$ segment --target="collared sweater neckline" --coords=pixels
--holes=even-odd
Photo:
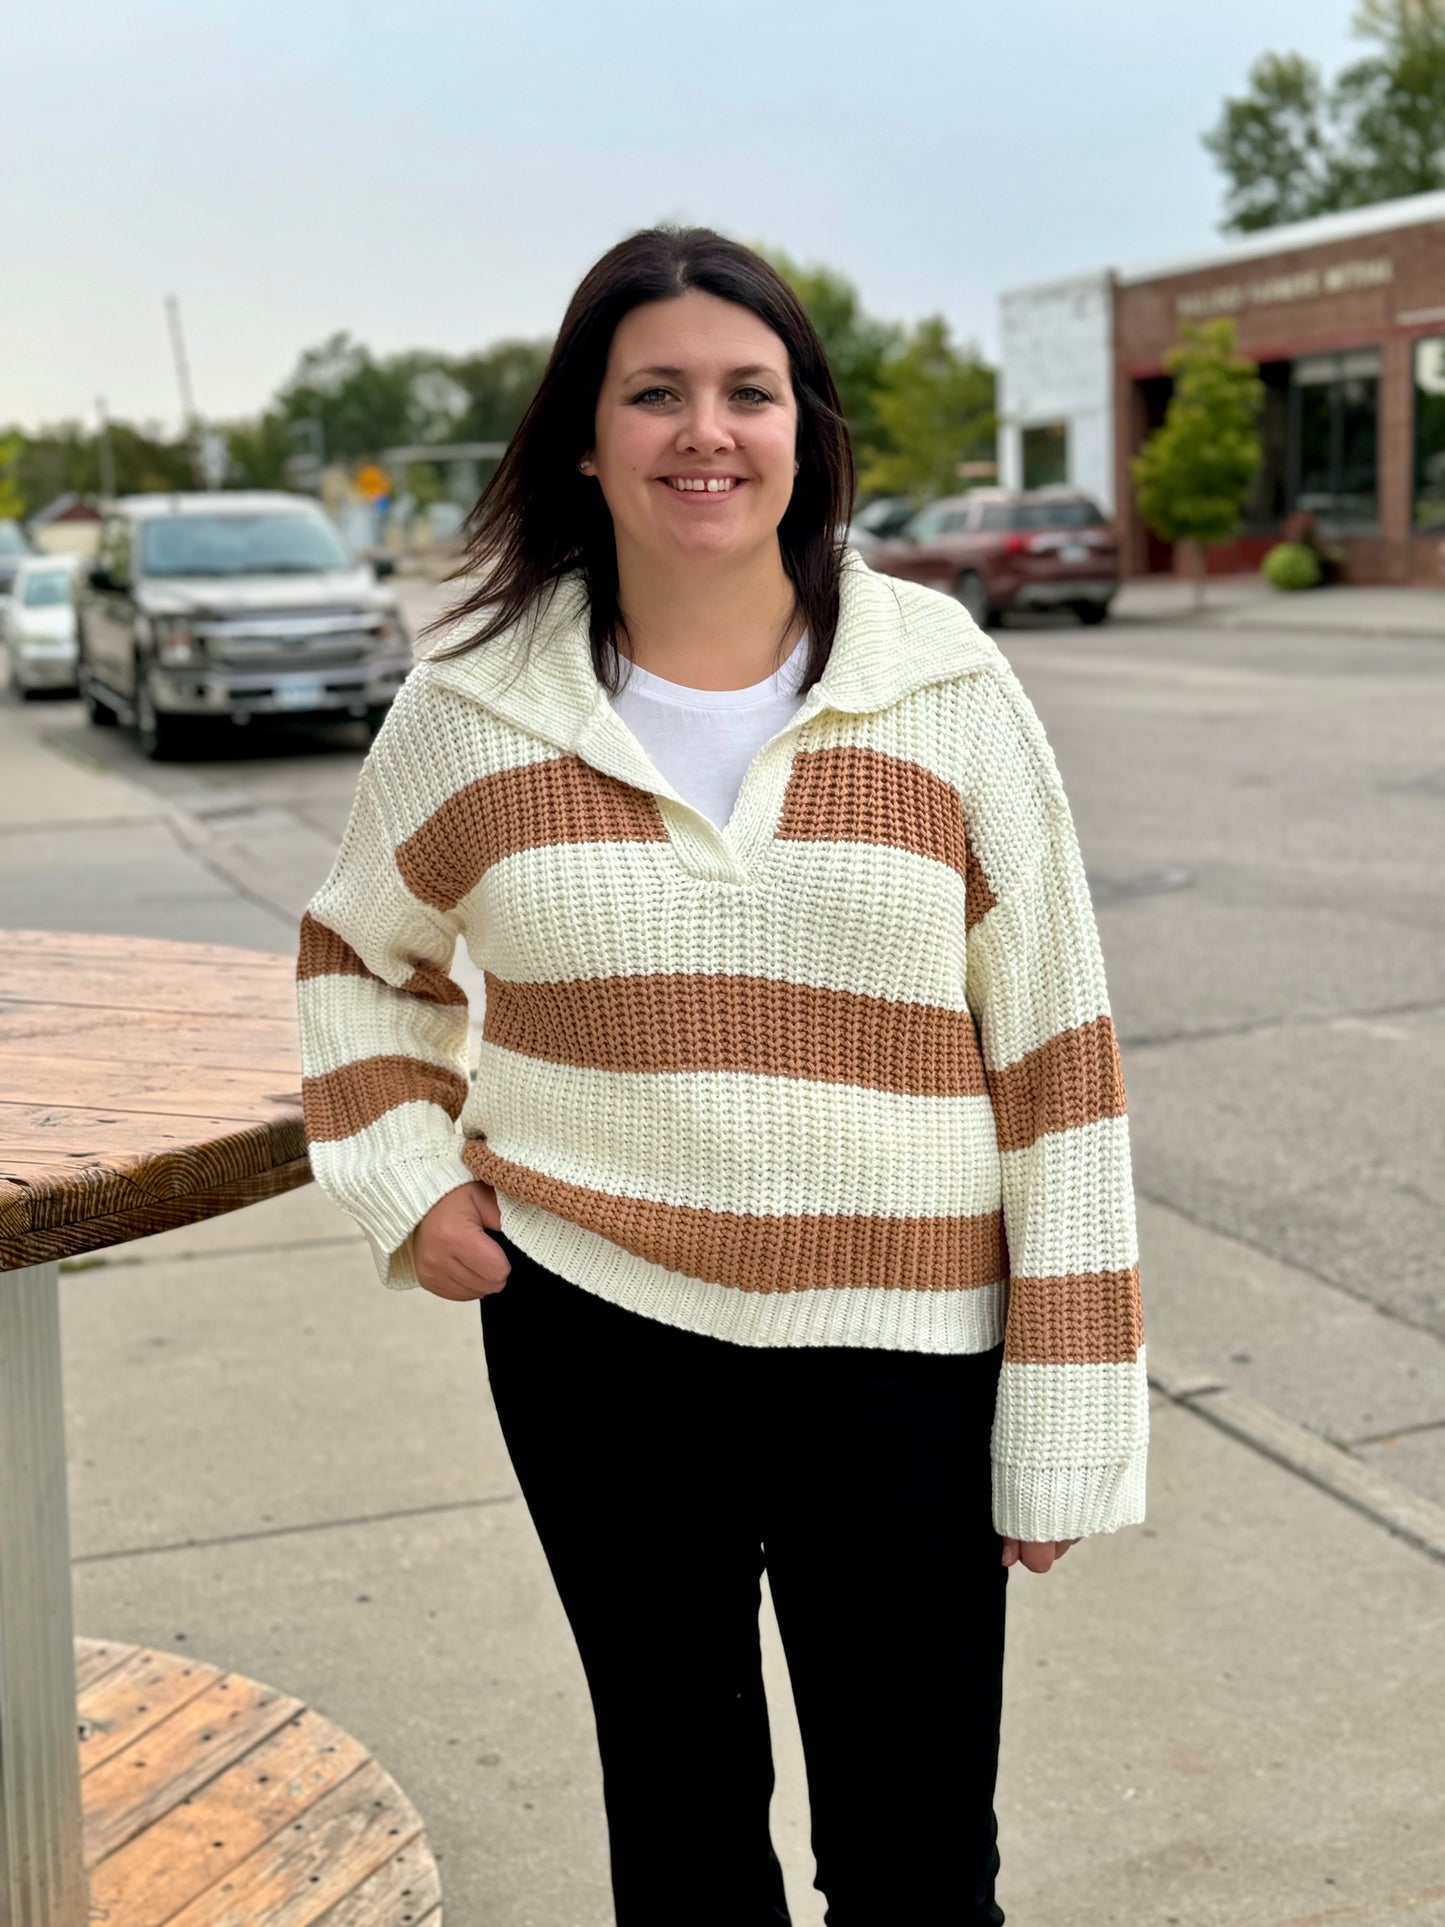
[[[601,766],[613,764],[625,736],[592,666],[585,592],[578,577],[562,580],[536,613],[481,648],[440,660],[435,653],[456,639],[445,635],[421,661],[425,676],[547,742],[596,762],[598,748],[614,750]],[[868,714],[887,708],[916,689],[994,667],[999,651],[959,606],[917,586],[875,573],[850,549],[841,571],[839,624],[825,673],[808,693],[795,725],[828,708],[839,713]],[[612,770],[635,784],[637,770]]]

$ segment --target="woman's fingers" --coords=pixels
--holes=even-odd
[[[413,1257],[418,1280],[432,1294],[455,1301],[475,1300],[502,1288],[511,1267],[506,1252],[486,1233],[500,1229],[500,1214],[493,1188],[475,1181],[445,1195],[424,1217],[413,1234]]]
[[[1025,1542],[1012,1538],[1004,1538],[1001,1563],[1007,1568],[1019,1562],[1032,1572],[1047,1573],[1051,1567],[1077,1540],[1053,1542]]]

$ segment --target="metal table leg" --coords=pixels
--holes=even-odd
[[[85,1927],[88,1905],[83,1863],[59,1320],[58,1267],[51,1263],[0,1275],[0,1927]]]

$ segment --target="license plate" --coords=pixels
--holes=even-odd
[[[289,682],[277,685],[275,689],[275,703],[279,709],[300,711],[320,708],[324,697],[324,686],[319,680]]]
[[[1090,551],[1086,546],[1077,544],[1063,546],[1059,553],[1062,560],[1069,561],[1083,561],[1089,558]]]

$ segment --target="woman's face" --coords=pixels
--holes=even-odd
[[[764,545],[776,545],[776,531],[790,500],[796,469],[797,414],[785,344],[751,310],[706,293],[690,291],[676,298],[646,304],[628,312],[615,332],[596,407],[594,445],[584,469],[597,479],[612,517],[620,558],[648,558],[667,563],[740,560]]]

